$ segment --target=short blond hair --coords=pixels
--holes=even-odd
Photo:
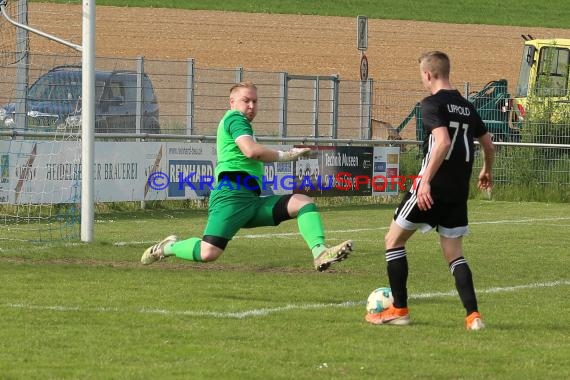
[[[230,89],[230,95],[231,95],[236,91],[241,88],[247,88],[255,90],[257,90],[257,87],[253,82],[249,81],[243,81],[233,85]]]
[[[439,51],[430,51],[422,54],[418,59],[421,67],[431,73],[436,80],[442,78],[444,79],[449,78],[451,67],[450,60],[447,54],[443,52]]]

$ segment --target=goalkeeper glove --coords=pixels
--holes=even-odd
[[[278,160],[276,161],[294,161],[303,156],[307,156],[311,150],[311,148],[291,148],[290,150],[286,151],[278,151]]]

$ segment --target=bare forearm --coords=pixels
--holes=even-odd
[[[495,151],[493,147],[494,146],[491,146],[484,149],[484,169],[490,172],[493,166],[495,155]]]
[[[247,153],[243,152],[247,157],[252,159],[264,162],[274,162],[279,160],[279,151],[271,149],[263,145],[259,144],[255,144]]]
[[[439,169],[444,161],[448,151],[450,145],[444,144],[440,144],[434,147],[436,148],[433,150],[426,168],[422,174],[422,181],[430,183],[432,178]]]
[[[305,148],[291,148],[285,151],[277,150],[269,148],[261,144],[255,142],[248,137],[236,141],[240,149],[245,156],[251,159],[264,162],[293,161],[309,153],[311,149],[307,147]]]
[[[491,171],[492,169],[495,157],[495,148],[491,138],[488,133],[478,139],[480,145],[482,146],[484,155],[483,168],[484,171]]]

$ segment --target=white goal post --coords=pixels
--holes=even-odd
[[[95,0],[83,0],[82,25],[82,93],[83,100],[82,105],[82,169],[81,212],[81,240],[85,242],[92,242],[94,238],[94,140],[95,118],[95,4]]]
[[[62,44],[82,53],[82,88],[81,137],[82,141],[81,150],[82,177],[81,184],[81,240],[85,242],[92,242],[94,238],[94,136],[95,114],[95,11],[96,0],[82,0],[82,45],[78,45],[36,29],[26,24],[14,20],[7,12],[8,1],[18,3],[19,8],[27,9],[27,0],[0,0],[0,9],[3,17],[10,23],[19,28],[36,34]]]

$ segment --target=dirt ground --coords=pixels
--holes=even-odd
[[[195,59],[197,67],[233,68],[241,66],[248,70],[271,71],[285,71],[294,74],[332,75],[339,74],[341,79],[355,80],[359,78],[360,53],[356,43],[356,17],[328,17],[297,15],[277,15],[147,8],[128,8],[96,6],[96,56],[131,58],[142,56],[153,59],[178,60]],[[556,29],[452,24],[368,19],[368,49],[366,53],[369,63],[369,76],[375,80],[404,81],[418,81],[417,57],[424,51],[436,49],[446,51],[452,59],[452,82],[485,83],[490,80],[506,78],[511,86],[517,81],[522,43],[521,34],[530,34],[537,38],[558,37],[570,38],[570,29]],[[29,24],[49,33],[81,43],[81,6],[30,3]],[[31,40],[32,50],[46,52],[66,51],[61,46],[34,36]]]

